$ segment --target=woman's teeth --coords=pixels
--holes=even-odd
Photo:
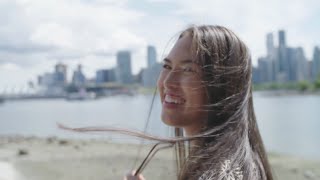
[[[165,95],[165,100],[164,98],[165,102],[170,103],[178,104],[182,104],[186,101],[185,100],[181,98],[175,97],[169,95]]]

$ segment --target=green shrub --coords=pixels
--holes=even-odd
[[[298,89],[298,90],[303,91],[305,91],[312,88],[312,85],[307,81],[299,81],[297,85]]]

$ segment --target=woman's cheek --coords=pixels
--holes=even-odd
[[[164,92],[164,86],[165,72],[162,70],[159,76],[157,83],[157,87],[160,93],[160,96],[161,100],[162,100]]]

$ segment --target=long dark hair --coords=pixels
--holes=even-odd
[[[251,57],[248,49],[244,43],[230,30],[221,26],[202,25],[204,26],[192,26],[183,31],[178,38],[189,36],[193,39],[191,49],[193,56],[202,69],[202,83],[206,90],[208,103],[201,108],[204,112],[208,113],[208,118],[205,126],[199,134],[187,137],[183,136],[183,129],[179,128],[175,128],[175,138],[166,138],[158,137],[129,130],[110,128],[63,128],[76,131],[105,131],[118,132],[142,138],[165,143],[175,144],[178,170],[178,180],[211,180],[215,179],[222,180],[226,179],[247,180],[273,180],[271,170],[266,153],[259,131],[254,111],[252,95],[252,70]]]
[[[192,39],[192,46],[191,50],[202,69],[203,73],[203,84],[206,89],[209,103],[204,108],[208,113],[208,118],[206,126],[202,132],[204,138],[197,138],[197,147],[191,148],[188,157],[183,157],[185,153],[181,149],[177,151],[179,164],[183,164],[180,168],[179,179],[183,180],[190,179],[196,179],[200,177],[203,179],[217,179],[229,176],[233,176],[236,179],[260,179],[271,180],[273,179],[270,167],[262,140],[259,131],[254,111],[252,95],[252,70],[251,57],[248,49],[244,43],[230,30],[224,27],[218,26],[192,26],[182,32],[179,38],[189,35]],[[176,132],[181,132],[181,130],[176,129]],[[183,133],[175,133],[180,135]]]

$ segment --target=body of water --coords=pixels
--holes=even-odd
[[[64,131],[56,127],[57,122],[73,127],[92,126],[112,126],[128,128],[138,130],[143,130],[147,119],[152,100],[152,96],[136,95],[138,96],[118,96],[89,101],[42,100],[16,101],[6,102],[0,105],[0,135],[25,135],[29,136],[33,135],[43,137],[54,136],[76,138],[95,138],[100,137],[121,140],[128,140],[131,138],[117,135],[103,134],[82,134]],[[267,96],[263,93],[254,93],[254,106],[260,130],[265,144],[268,151],[290,154],[308,158],[315,158],[320,159],[320,133],[319,129],[320,125],[320,96],[312,95],[269,96]],[[150,120],[147,129],[148,132],[158,135],[167,135],[170,129],[162,123],[160,119],[161,105],[157,97],[152,108]]]

